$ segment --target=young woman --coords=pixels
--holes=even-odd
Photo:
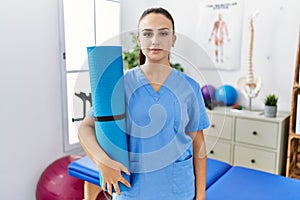
[[[113,195],[113,199],[128,200],[155,200],[159,199],[182,200],[204,200],[206,183],[206,152],[203,133],[203,129],[207,128],[209,124],[199,84],[187,75],[172,68],[169,63],[170,51],[176,40],[173,18],[168,11],[162,8],[150,8],[141,15],[138,26],[137,40],[140,47],[140,65],[128,71],[124,76],[126,115],[126,131],[128,135],[129,155],[129,169],[109,157],[96,142],[92,109],[79,127],[79,140],[86,153],[99,166],[103,179],[102,188]],[[121,176],[121,171],[131,175],[131,185]],[[118,186],[119,182],[125,184],[129,189],[121,193]],[[112,194],[112,188],[116,189],[116,193]]]

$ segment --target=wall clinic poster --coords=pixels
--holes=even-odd
[[[205,68],[211,68],[216,67],[217,69],[228,70],[235,70],[240,67],[242,30],[243,16],[243,7],[241,1],[209,0],[204,0],[198,7],[200,15],[199,16],[197,31],[198,39],[199,44],[205,49],[208,55],[213,62],[215,66],[205,66]]]

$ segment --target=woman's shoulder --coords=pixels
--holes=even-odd
[[[199,82],[198,82],[193,78],[187,74],[178,70],[174,69],[174,70],[178,71],[176,72],[178,76],[179,76],[189,83],[189,85],[191,85],[193,89],[197,91],[198,89],[199,91],[200,86]]]
[[[134,76],[136,76],[136,72],[138,67],[133,67],[135,68],[132,68],[128,70],[127,69],[124,73],[124,77],[125,79],[132,78]]]
[[[124,74],[124,85],[126,90],[128,89],[133,90],[133,88],[136,88],[139,82],[138,79],[139,81],[138,67],[136,67],[125,71]]]

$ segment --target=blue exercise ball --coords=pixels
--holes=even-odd
[[[216,89],[215,94],[215,98],[217,102],[222,103],[227,106],[231,106],[234,105],[237,100],[238,96],[238,94],[236,90],[233,86],[229,85],[224,85]]]

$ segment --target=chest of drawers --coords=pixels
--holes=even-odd
[[[268,118],[256,112],[243,111],[233,110],[227,107],[218,107],[211,111],[207,110],[211,125],[209,128],[204,131],[208,157],[224,161],[232,165],[237,165],[261,170],[277,174],[284,174],[286,155],[286,144],[288,135],[289,113],[287,112],[278,112],[276,118]]]

